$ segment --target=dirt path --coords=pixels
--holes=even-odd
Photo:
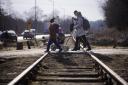
[[[29,49],[19,50],[5,51],[0,51],[0,58],[4,58],[8,59],[9,58],[22,57],[30,57],[34,56],[43,55],[44,51],[43,49],[39,48],[35,48],[33,49]]]
[[[120,49],[122,48],[118,49],[110,49],[112,48],[102,49],[104,48],[98,49],[96,48],[92,50],[93,52],[103,54],[123,54],[128,55],[128,49]]]
[[[0,58],[7,58],[20,57],[25,57],[25,55],[33,56],[36,55],[40,55],[38,54],[43,55],[44,51],[44,49],[40,48],[35,48],[33,49],[29,49],[19,50],[5,51],[0,51]],[[123,54],[128,55],[128,49],[109,49],[111,48],[105,49],[100,49],[94,48],[96,49],[92,49],[93,52],[103,54]]]

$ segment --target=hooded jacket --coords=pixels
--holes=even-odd
[[[77,19],[76,24],[75,22],[74,27],[76,30],[76,37],[79,37],[85,35],[85,32],[83,28],[83,20],[82,16],[78,16]]]
[[[55,23],[50,23],[49,29],[50,39],[55,40],[56,40],[56,34],[58,33],[59,25]]]

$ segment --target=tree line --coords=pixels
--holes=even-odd
[[[127,31],[128,29],[128,0],[106,0],[106,1],[103,6],[104,13],[105,15],[105,19],[107,24],[110,28],[114,28],[113,27],[117,29],[119,31]]]
[[[0,3],[0,31],[9,30],[14,30],[19,36],[25,29],[29,28],[27,27],[28,25],[28,21],[31,21],[31,28],[36,29],[37,34],[40,33],[38,34],[43,34],[48,33],[48,32],[45,27],[46,23],[48,23],[52,15],[52,12],[51,15],[45,15],[43,14],[43,10],[42,10],[38,7],[36,7],[36,18],[35,20],[35,11],[34,9],[35,7],[33,7],[28,11],[27,11],[23,14],[25,14],[24,18],[26,19],[23,19],[23,17],[17,17],[18,13],[8,13],[10,12],[6,10],[8,9],[12,12],[14,11],[11,9],[14,9],[10,7],[12,6],[5,6],[7,7],[6,9],[1,5],[4,3]],[[67,18],[66,19],[62,19],[58,20],[60,21],[60,25],[61,25],[63,29],[64,27],[64,32],[67,33],[69,32],[69,24],[71,20]],[[6,0],[5,1],[7,2],[4,4],[11,5],[10,1]],[[55,14],[54,14],[56,18],[58,15],[58,13],[55,9]],[[44,20],[40,20],[43,18],[44,18]]]

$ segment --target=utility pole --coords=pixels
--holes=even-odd
[[[65,8],[61,8],[63,10],[63,14],[64,26],[65,24]]]
[[[37,1],[35,0],[35,27],[34,25],[35,29],[35,41],[38,47],[38,43],[36,39],[37,29]],[[30,49],[31,49],[31,48],[30,47]]]
[[[53,19],[54,17],[54,0],[53,1]]]
[[[65,9],[63,7],[64,15],[64,25],[65,23]]]
[[[33,29],[37,30],[37,1],[35,0],[35,19],[34,23],[35,21],[34,26],[35,28]],[[36,35],[36,32],[35,33]]]

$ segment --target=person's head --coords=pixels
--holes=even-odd
[[[50,21],[50,23],[53,23],[55,19],[56,18],[52,18]]]
[[[78,11],[76,9],[74,12],[75,17],[76,16],[78,16]]]
[[[81,12],[78,12],[78,16],[82,16]]]

